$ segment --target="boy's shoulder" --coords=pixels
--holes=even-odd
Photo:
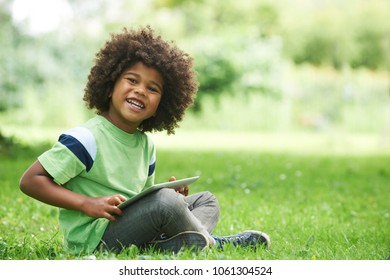
[[[70,137],[75,141],[83,145],[92,155],[96,155],[97,145],[97,140],[99,137],[99,130],[103,127],[101,119],[99,116],[95,116],[84,123],[80,125],[69,129],[62,133],[61,137]]]
[[[80,144],[85,148],[93,160],[96,156],[97,150],[97,146],[95,137],[91,130],[87,127],[83,126],[79,126],[70,129],[62,133],[59,139],[59,142],[66,146],[70,149],[80,147]]]

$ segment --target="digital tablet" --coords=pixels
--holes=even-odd
[[[118,205],[119,208],[122,209],[133,203],[141,198],[142,198],[151,193],[162,188],[170,188],[175,189],[180,186],[183,185],[188,185],[194,182],[199,179],[199,176],[193,176],[195,177],[191,177],[177,180],[170,182],[166,182],[152,185],[152,186],[144,190],[140,193],[131,198],[130,198]]]

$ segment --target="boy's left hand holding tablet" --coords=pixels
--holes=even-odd
[[[182,185],[175,189],[176,192],[181,194],[185,196],[188,196],[189,190],[189,189],[188,185]],[[175,176],[171,176],[169,180],[170,182],[175,181],[176,181],[176,177]]]

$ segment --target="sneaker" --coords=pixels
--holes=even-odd
[[[257,231],[245,231],[243,232],[235,235],[227,236],[213,236],[216,242],[216,246],[220,249],[222,249],[224,245],[229,243],[235,245],[233,246],[250,247],[254,247],[258,244],[263,244],[266,249],[270,247],[271,243],[269,236],[265,233]]]
[[[177,253],[180,249],[184,248],[188,248],[192,250],[201,250],[209,246],[209,242],[207,238],[201,233],[192,231],[187,231],[178,234],[172,237],[160,240],[154,241],[148,243],[149,247],[155,248],[155,249],[163,251],[171,251]]]

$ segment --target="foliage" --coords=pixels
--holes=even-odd
[[[0,154],[2,154],[6,152],[11,149],[14,145],[14,142],[12,138],[7,138],[0,133]]]
[[[46,92],[51,85],[56,85],[56,91],[60,91],[64,84],[81,84],[86,80],[88,72],[88,68],[91,62],[93,55],[89,50],[94,43],[85,39],[81,35],[78,39],[81,44],[74,44],[71,38],[62,33],[61,37],[54,33],[42,34],[38,36],[34,36],[29,34],[19,26],[13,25],[9,10],[10,1],[0,2],[0,15],[2,24],[0,28],[0,37],[2,42],[0,56],[0,62],[2,66],[0,69],[0,112],[10,108],[23,108],[26,104],[26,94],[30,89],[34,89],[36,99],[44,99],[46,94],[52,94],[52,92]]]
[[[203,0],[195,1],[157,1],[69,1],[76,16],[56,31],[43,34],[30,34],[22,23],[12,24],[8,5],[12,0],[0,1],[2,20],[0,27],[1,46],[0,61],[2,66],[0,70],[0,129],[4,135],[15,135],[28,142],[49,138],[55,140],[60,132],[84,122],[92,113],[87,111],[82,100],[83,90],[95,53],[109,36],[108,32],[117,32],[124,26],[136,27],[140,25],[150,24],[167,39],[171,39],[195,58],[195,67],[198,72],[200,86],[193,112],[188,112],[181,127],[187,129],[271,132],[305,130],[332,133],[370,133],[377,137],[379,145],[388,146],[390,131],[389,114],[388,71],[381,66],[387,63],[382,51],[387,45],[388,25],[384,16],[388,2],[379,0],[371,1],[369,6],[360,1],[298,1],[299,5],[289,1],[254,1],[250,0],[234,1]],[[366,63],[372,63],[373,72],[364,68]]]
[[[385,70],[390,67],[390,45],[389,41],[390,29],[387,13],[390,7],[389,2],[384,0],[372,1],[321,1],[316,4],[302,0],[302,8],[290,13],[289,6],[283,11],[283,22],[281,26],[281,32],[285,42],[285,54],[297,64],[307,63],[319,66],[331,65],[339,70],[347,65],[356,68],[380,69]],[[296,20],[302,17],[306,20]]]
[[[2,42],[0,56],[0,111],[3,111],[10,107],[20,106],[20,100],[22,100],[21,87],[19,81],[22,80],[26,83],[33,83],[39,85],[42,81],[40,76],[36,74],[35,67],[30,65],[29,61],[24,58],[25,52],[23,48],[31,43],[30,38],[22,34],[12,25],[10,16],[3,8],[0,2],[0,19],[1,23],[0,32],[0,41]]]
[[[219,52],[205,52],[197,57],[195,70],[199,73],[199,82],[200,86],[199,89],[199,93],[194,106],[195,111],[200,111],[202,102],[202,97],[206,94],[219,95],[226,91],[229,91],[236,78],[236,72],[231,62],[224,56]]]
[[[386,12],[389,8],[389,4],[386,0],[366,1],[321,1],[316,4],[312,1],[301,0],[298,5],[293,1],[258,1],[244,0],[239,2],[230,0],[222,2],[215,0],[186,1],[156,0],[146,4],[117,1],[114,6],[102,0],[93,5],[89,2],[68,1],[75,13],[74,20],[58,31],[45,34],[32,35],[27,33],[25,26],[13,23],[10,14],[11,0],[1,1],[1,20],[0,35],[2,43],[0,79],[0,110],[15,106],[23,107],[25,87],[37,90],[37,99],[49,81],[57,84],[72,83],[77,87],[77,91],[82,91],[94,53],[107,37],[108,32],[118,31],[124,26],[146,24],[156,25],[166,38],[173,38],[187,49],[195,57],[200,81],[200,90],[195,109],[200,110],[200,105],[204,95],[218,96],[222,93],[229,92],[244,88],[252,93],[266,94],[279,98],[281,90],[273,80],[284,61],[293,61],[298,64],[308,63],[319,66],[331,65],[339,69],[349,65],[354,68],[363,67],[386,70],[389,65],[389,26]],[[129,10],[134,10],[138,13],[133,13],[129,22]]]

